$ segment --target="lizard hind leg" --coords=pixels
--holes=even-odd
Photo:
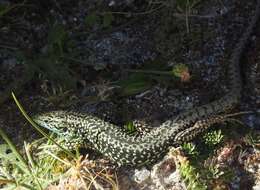
[[[215,116],[200,120],[197,121],[193,126],[186,129],[178,133],[175,137],[175,142],[179,143],[180,144],[184,142],[187,142],[191,140],[199,134],[205,131],[214,124],[222,122],[228,117],[224,115],[219,115],[221,116]]]

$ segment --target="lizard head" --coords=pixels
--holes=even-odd
[[[49,112],[38,114],[33,117],[33,121],[35,122],[40,126],[45,128],[59,135],[60,135],[64,134],[67,130],[67,121],[66,112],[64,111],[52,111],[50,112]]]

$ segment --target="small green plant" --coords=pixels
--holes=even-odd
[[[8,144],[0,144],[0,181],[1,189],[18,189],[41,190],[46,189],[51,185],[60,189],[68,189],[67,183],[61,181],[69,182],[69,187],[76,189],[79,187],[84,190],[95,189],[99,188],[103,185],[110,186],[114,190],[118,189],[117,181],[113,178],[116,174],[112,175],[105,169],[96,168],[96,164],[88,159],[81,156],[76,159],[69,159],[66,154],[63,154],[49,139],[46,144],[46,138],[42,138],[37,140],[30,144],[24,143],[24,149],[25,155],[23,156],[18,152],[14,146],[10,146],[10,140],[8,140]],[[5,135],[1,130],[0,135]]]
[[[180,172],[184,180],[187,185],[187,189],[190,190],[206,190],[207,188],[206,184],[200,180],[200,174],[199,174],[194,166],[192,166],[188,160],[182,160],[180,166]]]
[[[162,68],[148,69],[150,68],[138,69],[127,69],[128,72],[133,73],[127,78],[117,82],[116,85],[120,86],[121,88],[121,93],[123,96],[127,96],[139,93],[151,87],[155,80],[156,81],[168,85],[172,85],[172,81],[181,82],[189,82],[190,78],[190,75],[189,70],[187,66],[183,64],[177,64],[169,71],[162,70]]]
[[[213,179],[211,178],[217,179],[221,177],[224,173],[224,171],[222,171],[219,167],[219,165],[215,164],[211,164],[208,168],[208,178],[209,178]]]
[[[20,189],[24,188],[32,190],[39,189],[45,189],[51,183],[59,179],[59,178],[62,173],[53,172],[55,168],[58,163],[56,158],[46,154],[42,154],[42,156],[40,156],[33,151],[32,145],[24,143],[24,148],[25,156],[23,156],[19,153],[17,149],[11,141],[1,129],[0,132],[0,136],[5,140],[7,144],[0,144],[0,161],[1,159],[0,168],[0,180],[4,187],[9,189],[14,188]],[[46,145],[50,145],[50,141],[48,141]]]
[[[251,131],[250,133],[246,135],[245,140],[248,144],[252,146],[256,149],[260,149],[260,133],[257,131]]]
[[[139,73],[151,75],[163,75],[170,76],[178,78],[183,78],[183,76],[186,72],[187,73],[189,74],[189,70],[187,66],[184,64],[178,64],[174,66],[171,71],[164,71],[157,69],[159,70],[151,70],[145,69],[147,70],[142,69],[138,70],[134,69],[127,69],[128,72]]]
[[[129,134],[130,132],[131,134],[136,132],[136,129],[133,123],[134,122],[129,121],[131,122],[128,122],[125,126],[125,128]]]
[[[210,164],[207,168],[205,168],[206,179],[207,178],[208,180],[217,179],[221,179],[223,181],[227,182],[231,182],[234,176],[234,174],[231,168],[225,167],[221,167],[220,165],[213,162],[211,163]]]
[[[197,151],[196,146],[192,143],[183,143],[182,148],[186,154],[190,155],[190,156],[194,157],[198,156],[199,152]]]
[[[137,94],[144,91],[148,89],[152,86],[152,82],[149,78],[143,74],[135,73],[131,75],[128,78],[120,80],[114,84],[120,87],[120,95],[123,96],[128,96],[132,95]]]
[[[71,41],[69,40],[67,31],[63,25],[55,23],[55,24],[51,25],[49,30],[45,52],[34,57],[34,59],[32,60],[30,65],[36,67],[37,71],[43,75],[46,78],[52,82],[54,82],[59,85],[62,85],[64,88],[69,89],[73,88],[76,86],[76,82],[75,77],[72,73],[69,67],[70,63],[67,61],[63,59],[65,57],[66,49]]]
[[[69,40],[68,39],[67,37],[68,35],[66,31],[64,26],[60,24],[56,24],[56,23],[50,28],[48,36],[48,53],[53,54],[57,54],[61,56],[63,56],[64,52],[65,41]]]
[[[190,74],[189,69],[185,64],[178,64],[174,66],[172,70],[172,75],[181,79],[182,82],[189,82],[190,78]]]
[[[203,138],[205,142],[205,144],[206,144],[211,147],[213,147],[222,142],[223,141],[223,137],[224,137],[221,130],[216,130],[218,131],[213,131],[206,133],[203,137]]]

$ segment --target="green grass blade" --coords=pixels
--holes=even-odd
[[[22,170],[25,172],[30,174],[28,175],[30,175],[34,178],[35,178],[30,168],[27,164],[26,161],[18,151],[15,146],[12,142],[7,136],[1,128],[0,129],[0,134],[4,140],[8,145],[16,157],[22,164],[22,166],[27,170]],[[25,184],[20,184],[19,182],[19,185],[28,186]],[[41,189],[42,189],[39,183],[38,184],[40,188]],[[35,188],[31,188],[29,189],[33,189]]]
[[[18,160],[22,163],[24,167],[28,169],[30,172],[30,170],[25,160],[22,156],[18,151],[15,146],[12,142],[7,136],[1,128],[0,129],[0,134],[1,136],[8,145],[12,151],[15,155]]]

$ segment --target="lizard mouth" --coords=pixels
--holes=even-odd
[[[58,135],[62,135],[61,131],[56,128],[50,127],[50,124],[49,126],[48,122],[43,121],[36,116],[36,117],[33,118],[33,120],[37,125],[46,129]]]

